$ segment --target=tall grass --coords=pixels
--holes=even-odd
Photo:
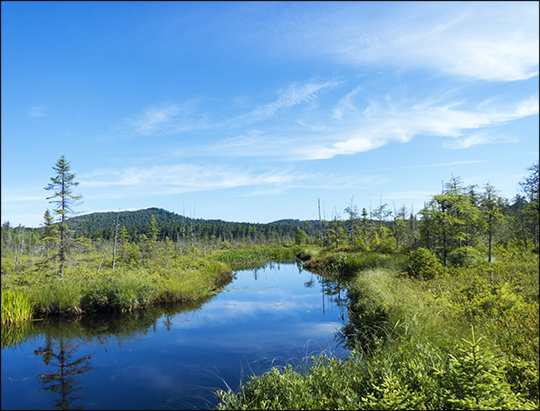
[[[421,290],[413,280],[400,277],[395,271],[381,268],[377,268],[361,272],[352,283],[350,293],[354,303],[353,309],[361,310],[366,312],[376,309],[383,310],[386,315],[386,324],[376,324],[382,328],[383,337],[387,339],[404,338],[410,341],[421,343],[428,342],[440,345],[468,335],[468,325],[458,321],[448,314],[430,292]],[[369,326],[369,322],[362,325]]]
[[[33,304],[28,296],[21,291],[17,290],[5,289],[7,290],[2,290],[1,297],[1,325],[15,324],[19,324],[32,318],[33,310]]]

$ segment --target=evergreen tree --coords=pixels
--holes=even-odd
[[[54,220],[49,210],[47,209],[44,215],[44,221],[42,224],[43,229],[42,234],[42,241],[45,248],[47,260],[49,257],[49,250],[52,244],[53,246],[59,240],[58,235],[58,227],[54,224]]]
[[[448,256],[452,251],[465,246],[473,245],[475,229],[479,223],[479,211],[475,200],[476,196],[471,195],[472,187],[464,187],[460,178],[454,176],[445,186],[445,190],[442,194],[436,195],[431,200],[420,212],[422,216],[421,234],[423,238],[423,242],[429,249],[441,249],[444,267],[448,266]]]
[[[525,179],[525,180],[519,183],[522,190],[525,194],[525,198],[529,201],[528,202],[523,209],[522,221],[523,225],[523,230],[533,241],[535,249],[538,249],[539,217],[540,212],[539,191],[539,163],[538,161],[526,169],[531,172]],[[525,242],[526,248],[527,246],[527,242]]]
[[[497,191],[490,183],[486,184],[485,189],[481,196],[481,203],[480,201],[482,222],[488,237],[488,260],[490,264],[492,260],[492,254],[493,238],[496,233],[497,228],[503,217],[502,209],[506,204],[506,200],[499,196],[498,197]]]
[[[72,211],[72,207],[76,205],[78,201],[82,199],[82,195],[74,195],[72,188],[80,184],[74,181],[75,174],[70,173],[70,163],[66,160],[63,154],[53,169],[57,173],[55,177],[50,178],[51,181],[45,189],[54,192],[53,196],[47,197],[48,200],[53,199],[49,202],[56,204],[54,212],[60,219],[59,229],[60,235],[59,251],[60,267],[60,276],[63,277],[65,258],[66,260],[67,242],[69,232],[67,222],[69,215]]]
[[[153,214],[152,213],[150,224],[150,228],[148,233],[152,241],[156,242],[160,233],[160,230],[157,223],[155,218]]]

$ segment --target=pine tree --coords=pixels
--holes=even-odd
[[[75,174],[70,173],[70,162],[66,161],[65,157],[63,154],[53,169],[58,174],[50,179],[51,181],[45,189],[54,192],[53,196],[47,197],[48,200],[53,199],[49,202],[56,204],[54,212],[60,219],[59,229],[60,237],[59,249],[60,269],[60,276],[63,277],[64,267],[64,263],[66,258],[67,242],[69,231],[67,226],[67,222],[73,206],[77,205],[77,202],[82,199],[82,195],[74,195],[72,188],[80,184],[74,181]]]

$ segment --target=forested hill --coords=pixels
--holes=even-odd
[[[104,212],[75,216],[69,220],[70,229],[75,230],[75,236],[85,235],[84,237],[109,239],[114,238],[115,228],[118,220],[119,227],[125,226],[130,238],[136,241],[141,234],[147,234],[153,215],[160,230],[160,239],[167,237],[174,241],[181,237],[192,236],[199,238],[208,238],[212,236],[224,239],[239,239],[249,237],[262,237],[269,239],[276,236],[294,238],[298,226],[307,231],[315,231],[318,226],[319,221],[309,221],[309,225],[299,220],[281,220],[265,224],[260,224],[237,222],[229,222],[218,219],[214,220],[194,219],[158,208],[149,208],[141,210],[133,211]]]
[[[118,220],[120,227],[125,226],[126,228],[149,225],[151,220],[152,214],[158,223],[174,223],[181,224],[185,218],[187,221],[189,218],[155,207],[146,209],[131,211],[107,212],[99,212],[72,217],[70,220],[70,228],[86,232],[94,230],[106,230],[110,228],[114,228]]]

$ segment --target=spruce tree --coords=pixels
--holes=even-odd
[[[46,256],[47,260],[49,257],[49,250],[50,246],[55,244],[58,240],[58,228],[55,226],[53,217],[48,209],[47,209],[44,215],[44,221],[42,224],[43,229],[42,234],[42,240],[44,247],[45,245]]]
[[[75,174],[70,173],[70,163],[66,160],[63,154],[52,169],[57,173],[55,177],[50,178],[51,182],[44,189],[55,193],[47,198],[51,203],[56,203],[54,212],[60,220],[59,229],[60,238],[58,255],[60,260],[60,277],[63,277],[64,267],[64,262],[66,258],[66,254],[68,234],[67,220],[69,219],[69,214],[73,211],[72,207],[77,205],[78,201],[82,199],[82,195],[74,195],[72,188],[80,184],[74,181]]]

